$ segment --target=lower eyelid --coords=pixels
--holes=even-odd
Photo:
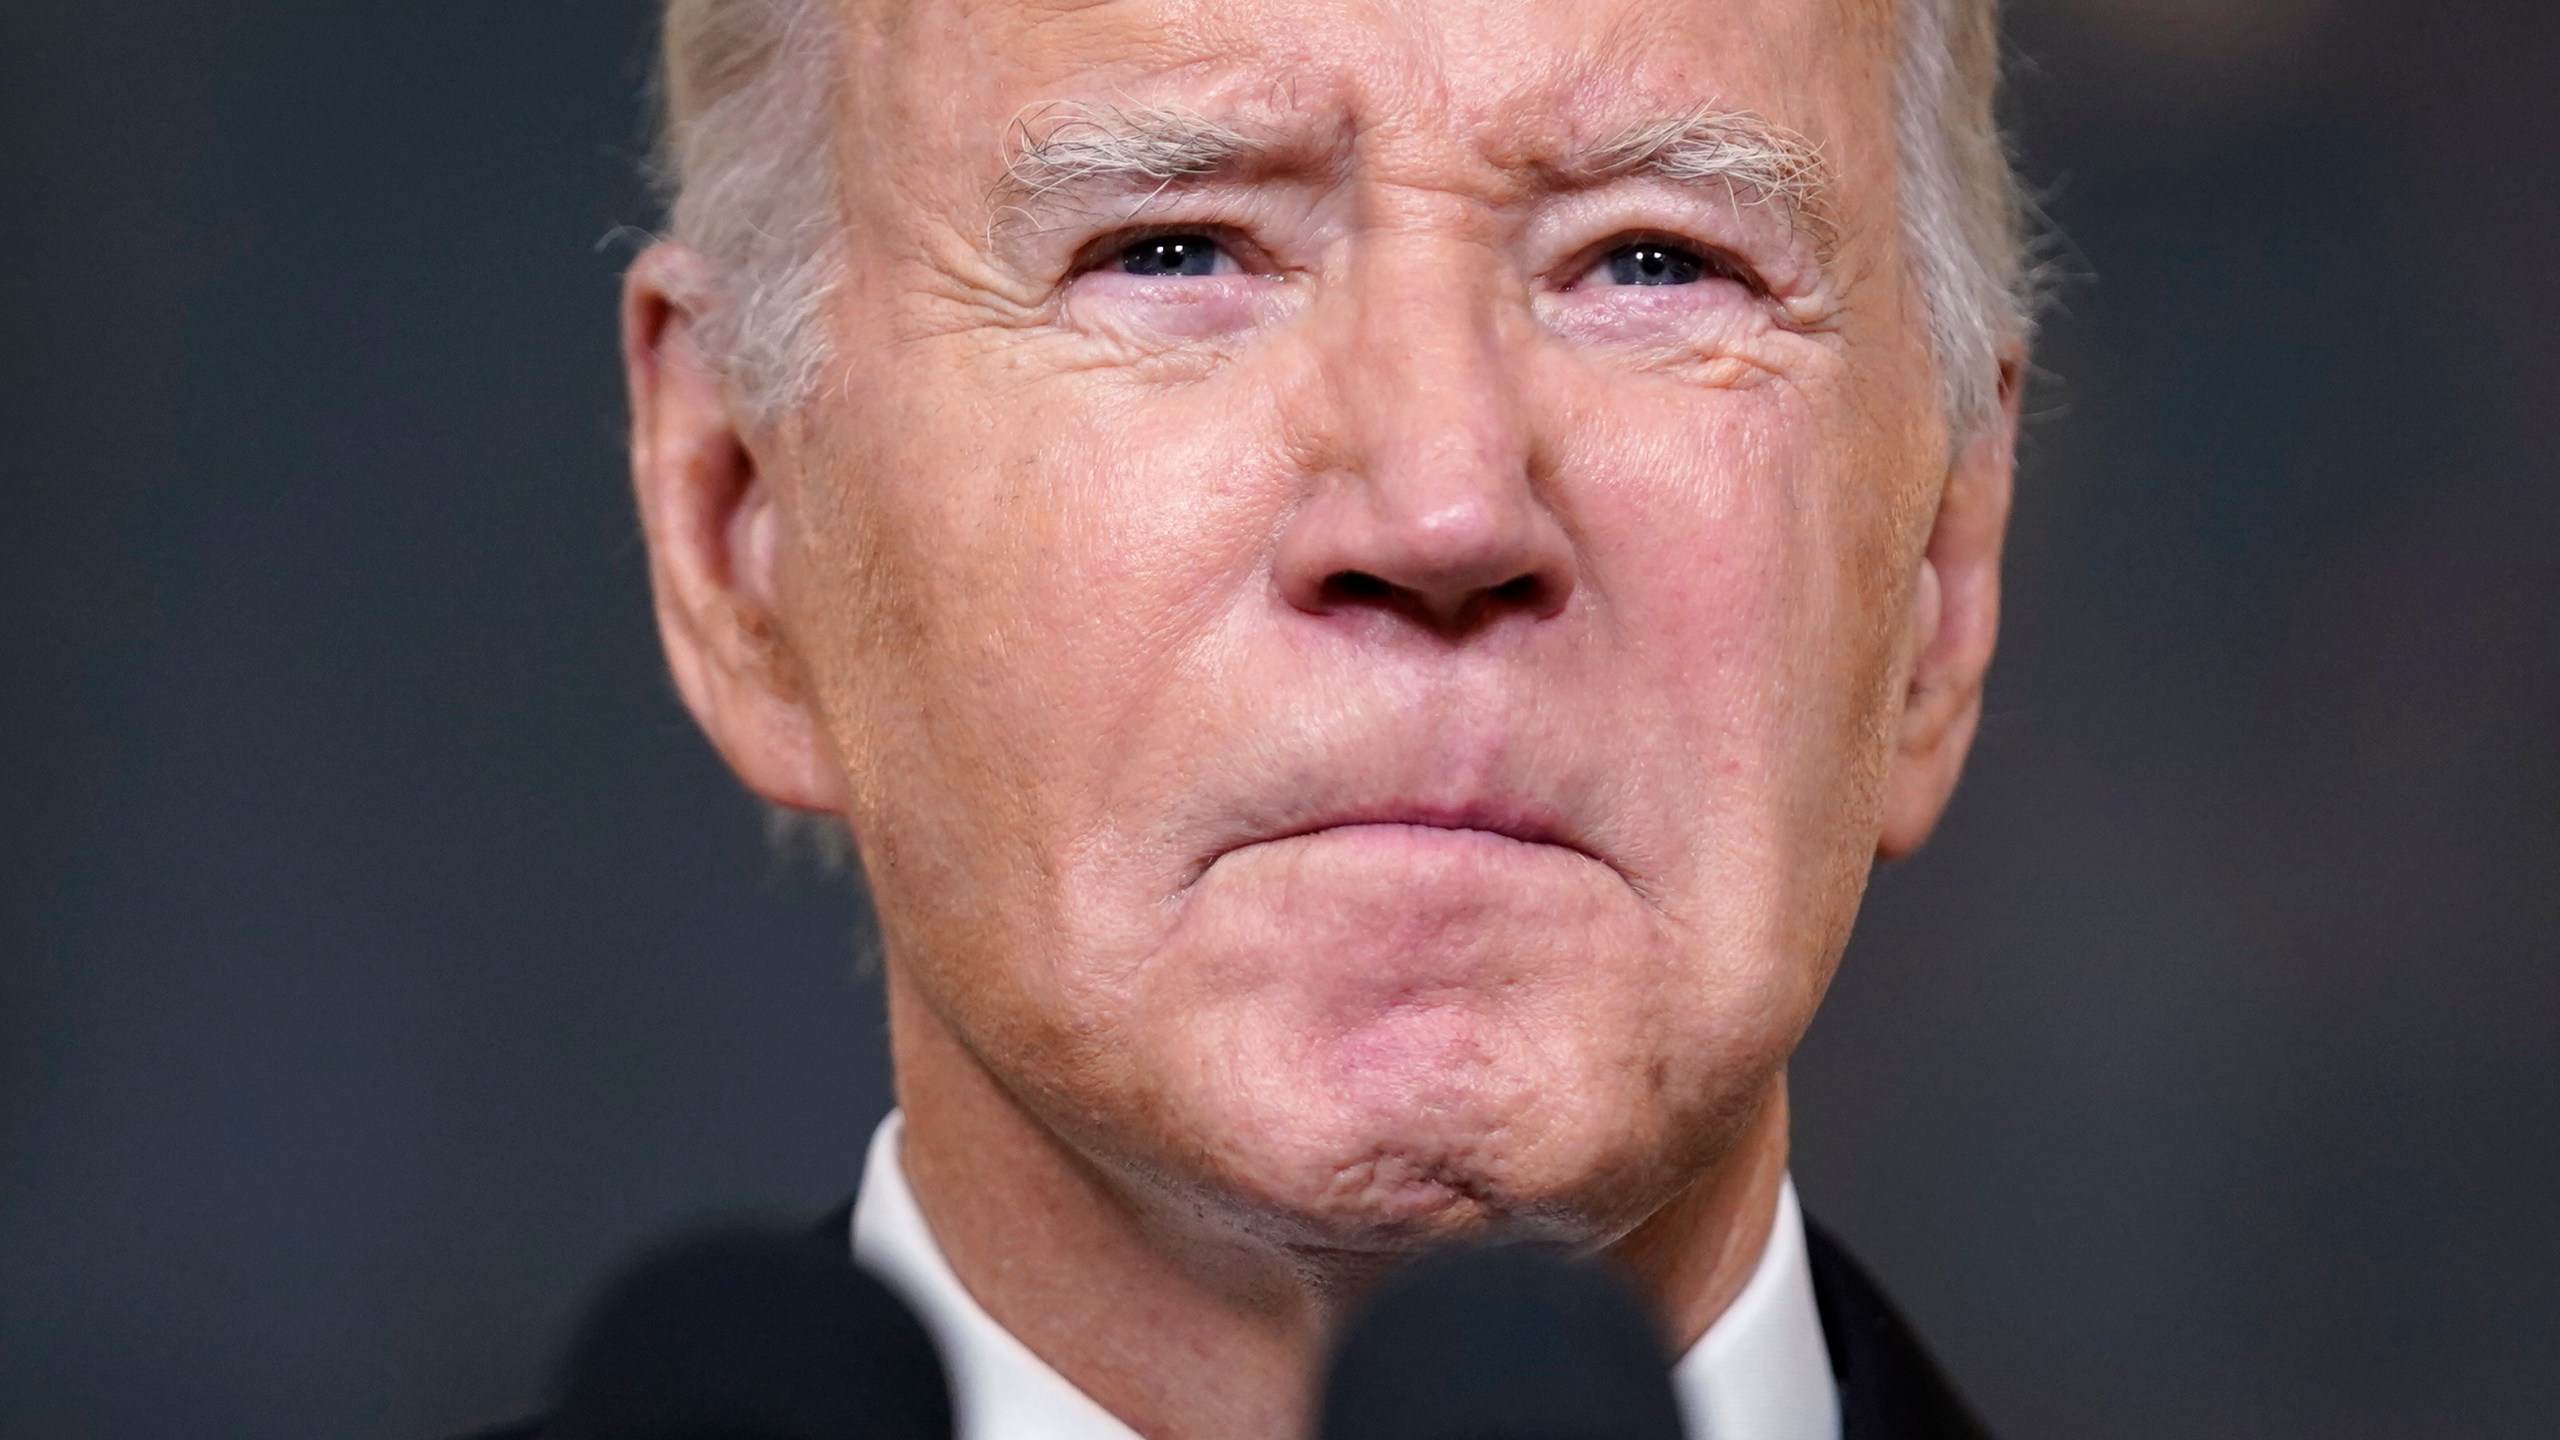
[[[1204,337],[1247,331],[1274,318],[1286,303],[1285,287],[1271,284],[1269,278],[1240,271],[1211,276],[1159,278],[1103,269],[1084,272],[1061,292],[1071,324],[1083,306],[1082,323],[1106,330],[1132,325],[1158,333]]]
[[[1736,282],[1701,278],[1700,282],[1678,286],[1604,286],[1553,293],[1536,307],[1547,327],[1568,338],[1598,341],[1662,338],[1667,331],[1693,331],[1705,324],[1720,329],[1739,320],[1745,312],[1761,317],[1764,302]]]
[[[1705,275],[1691,283],[1673,285],[1603,284],[1573,287],[1545,297],[1551,302],[1588,307],[1609,306],[1624,309],[1660,309],[1684,312],[1710,306],[1722,306],[1740,302],[1756,302],[1762,298],[1743,282],[1716,275]]]

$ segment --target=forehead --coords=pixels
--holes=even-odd
[[[855,83],[876,142],[895,132],[894,152],[916,157],[985,145],[985,131],[1046,100],[1171,103],[1276,129],[1334,127],[1350,136],[1452,140],[1494,155],[1587,141],[1653,117],[1706,104],[1754,111],[1811,139],[1851,181],[1889,146],[1893,47],[1890,0],[876,0],[865,15]]]

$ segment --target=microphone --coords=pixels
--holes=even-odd
[[[569,1351],[562,1407],[540,1434],[543,1440],[951,1440],[951,1396],[942,1364],[918,1319],[880,1282],[854,1265],[842,1233],[735,1227],[697,1233],[648,1253],[605,1288]]]
[[[1454,1250],[1426,1258],[1389,1278],[1338,1340],[1322,1399],[1320,1440],[1682,1440],[1683,1428],[1670,1380],[1672,1358],[1650,1312],[1631,1287],[1598,1260],[1576,1260],[1551,1247],[1511,1246]]]

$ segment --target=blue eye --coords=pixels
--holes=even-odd
[[[1647,242],[1622,246],[1608,254],[1605,262],[1611,281],[1624,286],[1673,286],[1695,284],[1705,273],[1707,268],[1703,257],[1692,251],[1655,242]]]
[[[1208,236],[1196,234],[1169,234],[1149,237],[1132,242],[1120,254],[1117,267],[1129,275],[1145,277],[1202,277],[1217,274],[1223,253],[1217,242]]]

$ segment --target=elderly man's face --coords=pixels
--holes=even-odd
[[[878,7],[858,20],[840,156],[850,180],[845,281],[826,320],[836,351],[817,399],[751,448],[758,470],[733,538],[751,615],[728,648],[670,621],[686,692],[750,782],[784,802],[842,811],[858,836],[898,980],[1015,1099],[1113,1177],[1172,1190],[1309,1244],[1386,1245],[1491,1222],[1597,1237],[1658,1206],[1762,1105],[1824,990],[1875,854],[1918,842],[1953,782],[1987,645],[2005,463],[1994,451],[1973,523],[1948,525],[1949,439],[1897,228],[1890,8],[1870,0],[958,0]]]

